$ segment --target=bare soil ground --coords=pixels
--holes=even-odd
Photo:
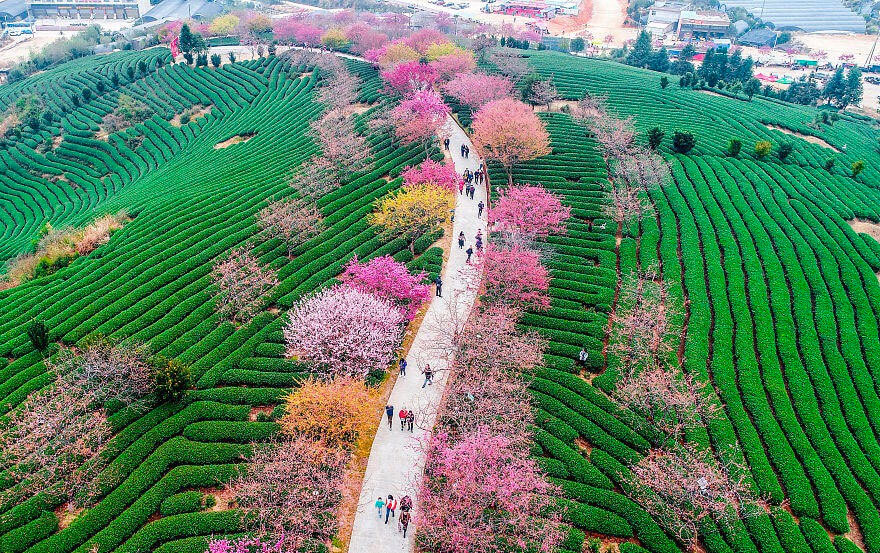
[[[84,510],[83,508],[74,508],[71,503],[66,502],[54,510],[58,521],[58,529],[61,530],[68,527]]]
[[[236,135],[228,139],[216,144],[214,147],[216,149],[223,149],[235,144],[247,142],[255,136],[256,136],[256,133],[246,133],[242,134]]]
[[[190,115],[190,120],[195,120],[203,117],[210,113],[213,107],[212,105],[205,106],[201,104],[196,104],[187,111]],[[169,123],[173,126],[178,127],[182,126],[181,119],[183,113],[175,115]]]
[[[766,124],[765,126],[770,129],[779,131],[785,134],[797,137],[811,143],[819,145],[825,148],[827,148],[839,153],[841,151],[819,137],[804,134],[776,125]]]

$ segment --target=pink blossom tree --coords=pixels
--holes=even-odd
[[[256,258],[247,248],[242,246],[231,251],[229,255],[215,263],[211,274],[216,288],[214,294],[217,310],[221,316],[235,322],[244,323],[249,321],[262,306],[263,298],[278,284],[274,271],[261,265]]]
[[[498,304],[511,306],[517,308],[536,310],[547,310],[551,306],[548,294],[550,280],[547,270],[540,262],[540,258],[537,252],[517,246],[507,249],[503,249],[493,244],[489,244],[479,261],[478,268],[482,273],[483,292],[482,298],[489,305]]]
[[[265,444],[255,444],[246,470],[231,480],[228,487],[235,495],[238,505],[248,515],[244,517],[246,529],[270,542],[283,541],[282,551],[299,551],[303,546],[318,543],[327,545],[339,527],[335,511],[341,499],[345,480],[345,471],[350,455],[347,451],[328,447],[306,438],[292,438]]]
[[[338,187],[340,183],[337,174],[337,167],[323,156],[314,156],[300,164],[293,173],[290,182],[291,187],[297,192],[298,196],[315,201]]]
[[[431,140],[443,125],[450,110],[434,90],[423,90],[418,92],[411,97],[404,100],[392,111],[392,119],[394,123],[396,134],[405,145],[415,142],[421,142],[427,148]]]
[[[267,238],[275,238],[280,239],[285,243],[289,257],[295,249],[318,235],[324,228],[322,214],[315,204],[303,199],[287,199],[271,202],[257,214],[257,221]]]
[[[283,553],[284,539],[264,542],[260,538],[242,537],[233,540],[225,539],[217,539],[213,538],[209,540],[206,553]]]
[[[438,72],[432,66],[415,61],[409,61],[401,63],[381,72],[381,76],[386,84],[386,91],[407,98],[420,91],[432,88],[439,78]]]
[[[516,550],[549,552],[562,542],[564,534],[552,497],[560,492],[545,480],[539,467],[522,446],[517,447],[512,438],[493,434],[483,428],[476,428],[454,443],[444,431],[435,435],[429,446],[425,480],[419,492],[420,507],[415,520],[420,542],[426,550],[441,553],[501,553],[515,546]]]
[[[369,50],[379,48],[388,42],[388,35],[377,30],[364,22],[358,22],[347,27],[344,31],[347,38],[351,44],[350,48],[354,53],[361,54]]]
[[[472,53],[468,51],[448,54],[430,62],[430,66],[434,69],[442,80],[448,80],[459,74],[466,74],[472,72],[476,67],[476,62]]]
[[[450,81],[443,86],[444,92],[472,110],[478,109],[489,102],[511,96],[513,89],[513,83],[506,78],[498,76],[479,73],[463,73],[457,75]]]
[[[371,293],[396,305],[408,321],[414,320],[416,314],[421,307],[430,297],[429,286],[423,283],[427,275],[424,271],[414,275],[409,272],[405,265],[386,255],[374,258],[360,264],[356,255],[347,265],[340,278],[343,283],[361,291]]]
[[[543,123],[527,105],[513,99],[505,98],[487,103],[475,114],[472,126],[472,143],[484,159],[496,161],[501,164],[507,173],[509,186],[513,184],[512,168],[517,164],[550,154],[549,135]]]
[[[489,222],[497,229],[509,232],[520,232],[530,236],[544,238],[552,234],[564,234],[566,230],[565,222],[570,217],[571,209],[561,203],[559,197],[549,192],[543,187],[539,185],[512,186],[501,191],[489,214]]]
[[[284,328],[288,356],[314,363],[321,372],[336,374],[363,376],[372,371],[385,369],[393,359],[394,353],[399,344],[405,317],[397,307],[389,301],[350,286],[338,285],[315,293],[298,301],[289,312],[288,323]]]
[[[369,161],[372,155],[371,148],[365,138],[357,132],[353,120],[341,110],[334,110],[324,114],[321,118],[311,123],[311,134],[320,144],[323,156],[333,167],[337,179],[342,180],[353,173],[364,170],[370,165]]]
[[[299,17],[293,16],[274,21],[273,26],[273,34],[275,38],[282,42],[290,44],[295,44],[313,48],[321,45],[320,40],[323,30],[319,27],[304,21]]]
[[[428,28],[424,28],[413,33],[402,41],[415,50],[422,54],[426,54],[429,47],[433,44],[440,44],[449,42],[445,35],[436,29]]]
[[[457,192],[462,179],[453,166],[449,164],[438,162],[428,159],[423,162],[417,167],[406,167],[402,174],[404,186],[417,186],[425,184],[431,184],[436,185],[448,190],[453,193]]]

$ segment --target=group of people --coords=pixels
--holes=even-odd
[[[482,230],[478,228],[478,231],[475,237],[475,245],[477,252],[482,252],[483,248],[483,241]],[[459,249],[463,249],[465,245],[465,236],[463,231],[461,231],[458,236],[458,243]],[[474,251],[473,247],[469,246],[465,252],[467,254],[467,258],[466,262],[469,264],[473,255]],[[479,210],[482,211],[482,208]]]
[[[406,495],[398,501],[390,494],[385,498],[379,496],[375,504],[378,514],[379,519],[381,520],[384,508],[385,514],[385,524],[388,524],[390,518],[394,518],[398,507],[401,511],[398,521],[398,531],[403,531],[403,537],[406,538],[406,534],[411,517],[412,501],[410,497]]]
[[[422,371],[425,377],[425,379],[422,388],[433,383],[434,371],[428,363]],[[399,372],[399,376],[405,376],[408,364],[405,358],[401,358],[398,362]],[[389,428],[391,428],[394,410],[393,406],[387,404],[386,409],[386,413],[388,416]],[[412,422],[409,425],[409,430],[412,431]],[[414,413],[409,410],[409,414],[414,417]],[[402,414],[405,411],[401,411]],[[402,424],[402,430],[403,428],[403,422]]]
[[[400,427],[401,431],[409,430],[408,431],[413,433],[414,426],[415,414],[413,410],[409,410],[404,406],[399,411],[398,416],[400,423]],[[385,407],[389,428],[391,430],[393,430],[394,406],[389,404]]]
[[[475,195],[476,186],[482,184],[485,178],[481,162],[480,167],[476,172],[466,168],[459,183],[459,193],[473,200]]]

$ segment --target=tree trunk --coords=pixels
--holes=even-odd
[[[505,170],[507,174],[508,178],[508,184],[509,186],[513,186],[513,181],[511,168],[506,166]]]

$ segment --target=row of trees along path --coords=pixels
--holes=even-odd
[[[478,219],[478,202],[488,203],[485,186],[477,186],[473,201],[458,193],[453,226],[451,252],[443,271],[442,297],[433,297],[424,319],[415,337],[407,357],[409,365],[405,376],[398,376],[387,403],[395,408],[393,430],[389,428],[383,412],[370,453],[354,522],[349,553],[364,553],[410,551],[414,549],[413,537],[417,529],[411,524],[405,540],[397,530],[397,518],[390,519],[386,526],[384,515],[379,520],[374,504],[378,497],[386,498],[390,493],[397,501],[406,494],[412,498],[414,513],[419,509],[417,493],[425,461],[424,451],[420,445],[432,428],[445,387],[447,361],[435,345],[443,342],[443,324],[450,316],[450,308],[460,311],[456,318],[466,317],[474,303],[476,292],[473,282],[466,282],[466,248],[471,245],[476,253],[474,236],[482,229],[484,243],[487,237],[486,212]],[[466,134],[450,116],[442,133],[450,139],[449,152],[459,175],[467,169],[475,172],[480,164],[476,151]],[[401,431],[397,414],[404,407],[416,411],[416,422],[413,433]],[[433,384],[422,388],[424,377],[421,371],[427,362],[435,372]],[[463,231],[467,240],[465,248],[459,250],[456,238]],[[463,143],[472,150],[468,159],[460,156]]]

